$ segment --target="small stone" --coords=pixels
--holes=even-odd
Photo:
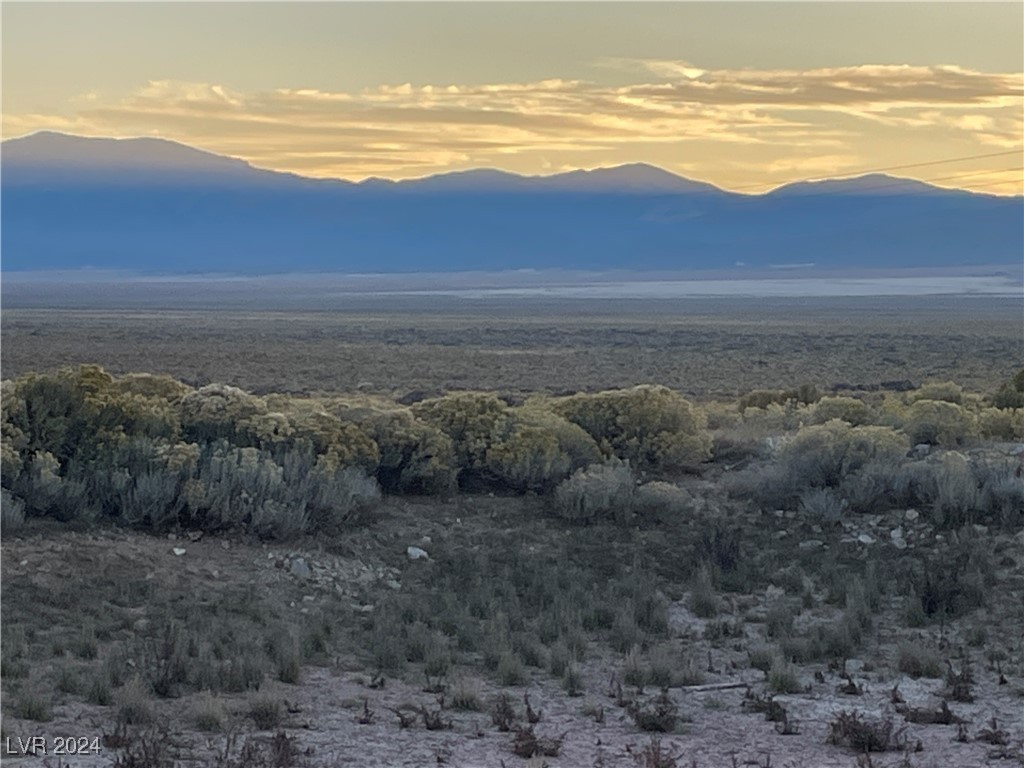
[[[428,544],[432,543],[432,539],[429,535],[426,535],[422,536],[420,541],[424,544]]]
[[[774,511],[774,517],[782,519],[785,515],[785,510],[779,509]]]
[[[907,509],[904,514],[904,518],[908,521],[912,522],[919,518],[919,512],[915,509]]]
[[[290,572],[295,576],[299,578],[308,578],[312,573],[310,568],[303,558],[299,557],[292,561],[290,567]]]
[[[875,539],[867,533],[862,533],[856,538],[862,544],[869,545],[875,543]]]
[[[315,596],[311,595],[304,595],[301,600],[305,603],[310,603],[315,602]]]
[[[196,542],[200,540],[203,536],[203,531],[198,530],[196,531],[189,531],[187,534],[187,538],[192,542]]]
[[[894,541],[903,539],[904,535],[902,527],[897,527],[890,532],[890,539]]]
[[[913,457],[919,459],[929,456],[932,448],[928,443],[920,443],[913,446],[912,453]]]
[[[223,539],[220,543],[221,548],[225,550],[229,550],[230,549],[230,545],[229,541]]]
[[[186,553],[186,549],[181,547],[175,547],[171,550],[175,556],[182,556]]]
[[[819,539],[807,539],[799,543],[798,548],[803,551],[809,551],[821,548],[825,543]]]
[[[365,605],[359,607],[359,612],[364,613],[369,613],[374,611],[375,609],[374,605],[369,604]]]
[[[394,579],[389,579],[385,582],[387,587],[393,590],[397,590],[401,589],[401,583]]]
[[[144,632],[148,630],[151,625],[151,621],[147,619],[143,618],[134,622],[133,627],[134,632]]]
[[[814,525],[811,527],[811,531],[816,534],[820,534],[822,531],[822,529],[820,525]]]
[[[429,559],[428,553],[420,547],[410,546],[407,549],[407,556],[412,560]]]
[[[904,539],[900,538],[901,539],[895,539],[892,541],[893,545],[899,550],[903,550],[907,548],[908,544]]]

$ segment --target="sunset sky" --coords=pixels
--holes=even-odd
[[[92,136],[160,136],[250,161],[257,166],[321,177],[412,177],[476,167],[495,167],[529,175],[642,161],[731,189],[759,192],[789,181],[998,153],[1002,156],[925,165],[893,173],[993,193],[1021,193],[1024,186],[1024,3],[1006,3],[359,3],[2,3],[3,138],[47,129]]]

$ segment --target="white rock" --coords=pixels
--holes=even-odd
[[[297,577],[302,578],[308,578],[311,574],[311,569],[303,558],[299,557],[291,561],[290,569],[291,573]]]
[[[919,516],[919,512],[915,509],[907,509],[904,514],[904,518],[908,521],[913,521],[917,520]]]
[[[890,532],[890,539],[894,541],[903,539],[904,535],[902,527],[897,527]]]
[[[807,539],[799,543],[798,547],[800,550],[807,551],[818,549],[824,545],[823,541],[819,539]]]
[[[901,539],[894,539],[892,543],[898,550],[903,550],[907,548],[908,544],[904,539],[900,538]]]
[[[861,543],[867,545],[875,543],[875,539],[867,533],[861,533],[856,539]]]
[[[428,553],[420,547],[412,546],[407,547],[407,556],[412,560],[429,559]]]
[[[175,556],[181,556],[186,554],[186,549],[181,547],[176,547],[171,550]]]

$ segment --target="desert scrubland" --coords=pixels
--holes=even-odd
[[[3,318],[2,479],[2,701],[5,754],[15,765],[420,766],[965,766],[1024,763],[1024,354],[1019,300],[963,296],[907,299],[756,299],[600,303],[435,302],[432,309],[365,304],[342,311],[5,308]],[[58,755],[55,747],[70,736],[77,753]]]

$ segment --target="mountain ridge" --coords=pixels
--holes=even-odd
[[[260,167],[243,159],[217,153],[162,137],[87,137],[55,131],[40,131],[4,140],[0,145],[3,164],[17,172],[26,166],[74,171],[139,172],[146,171],[201,175],[227,173],[235,180],[251,173],[250,179],[276,177],[309,183],[342,185],[355,187],[408,189],[419,188],[441,191],[487,190],[492,191],[534,190],[655,193],[677,194],[704,193],[743,194],[703,181],[689,178],[649,163],[637,162],[587,169],[577,169],[550,174],[522,174],[491,167],[463,169],[398,180],[372,177],[357,181],[333,177],[310,177],[298,173]],[[924,181],[875,172],[863,174],[784,183],[767,191],[742,196],[775,195],[806,193],[862,194],[867,191],[884,190],[887,185],[901,186],[900,193],[935,191],[960,192],[997,197],[1005,196],[935,186]]]
[[[871,174],[856,179],[802,182],[759,195],[737,194],[642,163],[531,178],[487,168],[401,181],[320,180],[268,170],[162,139],[85,139],[54,134],[6,140],[0,148],[2,270],[124,269],[157,272],[454,272],[467,270],[576,269],[692,270],[765,268],[781,264],[812,264],[819,269],[1017,264],[1024,249],[1024,207],[1021,199],[972,193]]]

